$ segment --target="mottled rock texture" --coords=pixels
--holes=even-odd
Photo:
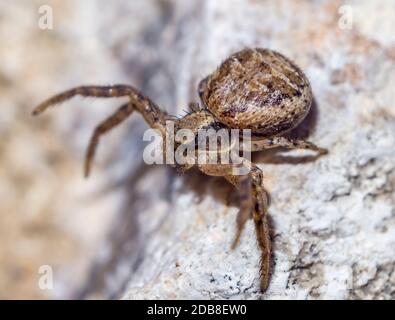
[[[201,1],[46,1],[54,10],[54,30],[40,30],[37,25],[39,1],[20,1],[0,3],[0,60],[0,130],[3,138],[0,143],[0,297],[35,297],[155,299],[236,299],[348,299],[395,298],[395,8],[394,1],[348,1],[345,8],[342,1],[255,1],[251,0]],[[116,100],[76,99],[38,119],[32,119],[29,113],[35,103],[60,90],[80,84],[129,83],[139,88],[170,113],[182,115],[190,101],[197,101],[197,83],[230,54],[247,46],[267,47],[279,51],[296,62],[305,72],[311,83],[315,101],[312,111],[292,136],[306,138],[329,150],[329,155],[316,160],[308,152],[277,150],[257,154],[252,158],[262,168],[271,198],[269,209],[274,249],[271,285],[265,295],[259,293],[259,255],[252,222],[248,222],[236,251],[229,250],[235,231],[237,197],[234,190],[223,179],[207,177],[193,170],[181,176],[166,166],[148,167],[142,160],[144,121],[137,115],[102,140],[91,178],[85,182],[82,176],[82,163],[89,136],[95,125],[124,101]],[[37,287],[38,267],[45,264],[54,267],[54,290],[44,292]],[[344,23],[344,11],[353,15],[351,30]]]

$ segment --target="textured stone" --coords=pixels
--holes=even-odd
[[[1,5],[0,33],[2,37],[0,79],[0,127],[3,138],[0,144],[0,198],[0,279],[1,297],[55,297],[70,298],[121,297],[125,299],[203,299],[279,299],[348,299],[395,298],[395,90],[395,9],[392,1],[349,1],[354,17],[352,29],[340,29],[339,24],[341,1],[210,1],[93,1],[46,1],[54,8],[54,31],[37,29],[37,11],[40,1],[16,1]],[[237,201],[234,190],[223,179],[207,177],[193,170],[179,177],[170,167],[144,165],[142,159],[144,123],[138,115],[103,139],[89,180],[82,179],[82,163],[89,136],[95,125],[112,112],[121,101],[75,100],[36,119],[29,117],[33,104],[60,90],[86,83],[103,84],[125,82],[140,88],[168,111],[181,116],[190,101],[197,101],[197,83],[230,54],[247,46],[267,47],[279,51],[296,62],[305,72],[311,83],[315,99],[314,108],[302,125],[292,132],[293,136],[304,137],[329,150],[328,156],[315,160],[306,152],[277,150],[257,154],[253,159],[262,168],[271,198],[269,210],[274,248],[274,262],[270,287],[264,295],[259,294],[259,255],[252,222],[248,222],[238,247],[232,252],[230,246],[234,236]],[[37,286],[37,269],[45,263],[55,268],[54,291],[42,293]]]
[[[389,280],[394,273],[395,234],[395,196],[394,192],[395,176],[395,112],[393,87],[395,83],[394,39],[389,27],[390,19],[379,20],[382,10],[395,15],[394,7],[389,1],[379,8],[363,1],[350,2],[354,17],[352,30],[342,30],[338,25],[341,2],[233,1],[209,1],[199,13],[204,42],[199,42],[195,63],[190,69],[197,79],[209,72],[230,53],[246,46],[269,47],[285,54],[298,63],[310,78],[315,98],[315,109],[299,129],[292,132],[294,136],[306,136],[319,145],[329,149],[329,155],[313,162],[306,153],[281,151],[263,152],[255,158],[265,174],[267,187],[271,195],[270,214],[272,222],[275,263],[270,288],[262,297],[258,291],[258,253],[252,222],[247,226],[238,248],[233,252],[229,249],[234,232],[237,203],[228,203],[235,193],[223,182],[199,176],[202,191],[190,190],[184,186],[190,177],[176,178],[175,197],[171,205],[171,212],[161,226],[145,243],[145,257],[131,278],[123,298],[242,298],[340,299],[361,298],[394,298],[395,284]],[[153,218],[144,214],[142,225]]]

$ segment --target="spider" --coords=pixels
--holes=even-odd
[[[95,129],[87,149],[84,170],[86,178],[89,174],[91,165],[100,137],[121,123],[135,111],[139,112],[150,127],[157,130],[163,138],[166,134],[165,122],[174,119],[176,129],[188,128],[196,132],[202,128],[249,129],[252,134],[249,146],[250,151],[258,151],[278,147],[290,149],[311,149],[320,156],[328,152],[312,143],[299,139],[291,139],[284,136],[285,133],[294,128],[303,120],[309,111],[312,103],[312,91],[307,77],[294,63],[279,53],[268,49],[256,48],[246,48],[229,56],[213,73],[202,80],[198,86],[198,93],[202,104],[192,104],[191,112],[181,118],[174,118],[161,109],[153,102],[134,87],[127,85],[95,86],[80,86],[61,93],[43,102],[33,110],[33,115],[38,115],[50,107],[61,103],[75,96],[108,98],[115,97],[126,97],[130,99],[112,115],[98,125]],[[236,221],[237,229],[232,245],[232,249],[236,247],[246,221],[250,218],[254,220],[257,241],[261,250],[260,269],[260,288],[263,293],[268,287],[270,275],[271,243],[268,221],[268,197],[264,185],[264,176],[260,168],[249,160],[243,158],[240,163],[216,164],[196,164],[199,170],[207,175],[223,177],[238,189],[240,206]],[[248,172],[243,175],[235,175],[233,170],[241,164]],[[191,165],[179,166],[184,171],[189,169]]]

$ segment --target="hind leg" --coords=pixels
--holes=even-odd
[[[260,270],[261,278],[261,282],[260,286],[262,292],[266,290],[268,286],[270,273],[271,243],[267,215],[267,195],[263,185],[263,173],[256,165],[243,158],[243,165],[248,167],[249,173],[243,176],[234,175],[235,165],[230,164],[206,165],[199,165],[199,169],[206,174],[214,176],[222,176],[239,189],[240,201],[240,209],[237,218],[237,229],[235,238],[232,245],[232,249],[237,245],[244,226],[248,218],[252,217],[254,221],[257,240],[262,253],[261,258],[261,266]]]

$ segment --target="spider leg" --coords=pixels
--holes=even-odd
[[[116,112],[99,124],[95,129],[91,137],[87,151],[85,159],[84,169],[84,173],[85,177],[89,176],[91,164],[95,154],[96,148],[98,144],[100,137],[118,125],[131,115],[131,113],[135,110],[134,106],[130,103],[126,103],[119,108]]]
[[[239,242],[240,237],[245,224],[250,217],[251,219],[251,213],[253,209],[253,199],[251,185],[251,180],[249,176],[243,176],[238,179],[239,181],[236,186],[238,186],[239,192],[240,208],[236,219],[237,227],[236,234],[233,241],[232,245],[232,249],[235,249]],[[229,181],[234,180],[234,176],[224,176]]]
[[[65,91],[46,100],[36,107],[33,111],[33,115],[39,115],[47,109],[51,107],[64,102],[76,96],[108,98],[115,97],[128,97],[130,101],[126,104],[122,105],[115,113],[97,126],[91,138],[87,151],[84,169],[85,177],[89,175],[91,163],[93,159],[100,136],[106,133],[126,119],[133,111],[137,111],[141,113],[146,122],[154,129],[158,129],[164,138],[166,131],[165,127],[166,121],[169,117],[166,112],[162,111],[158,106],[133,87],[125,85],[113,85],[111,86],[81,86]]]
[[[239,187],[240,193],[240,210],[237,217],[237,229],[235,238],[232,245],[233,249],[237,244],[244,226],[248,218],[252,216],[254,221],[257,239],[262,253],[260,273],[261,275],[261,282],[260,286],[262,292],[267,289],[269,280],[271,249],[270,235],[267,214],[267,207],[268,205],[267,194],[263,186],[263,176],[262,172],[257,166],[244,158],[242,164],[250,169],[248,175],[240,176],[234,175],[231,171],[235,168],[235,164],[211,165],[199,165],[199,169],[206,174],[216,176],[222,176],[235,186]]]
[[[126,85],[112,85],[110,86],[82,86],[71,89],[54,96],[43,102],[34,109],[32,113],[33,115],[37,115],[43,112],[50,107],[54,106],[72,98],[75,96],[107,98],[120,97],[128,97],[135,108],[135,110],[140,112],[145,120],[152,128],[160,130],[161,134],[165,134],[165,123],[168,118],[167,113],[161,110],[158,106],[136,89],[134,87]]]
[[[252,151],[259,151],[272,148],[279,147],[283,147],[289,149],[305,149],[314,151],[318,153],[318,155],[322,155],[327,154],[328,150],[321,148],[310,142],[298,139],[291,139],[284,137],[273,137],[259,140],[251,140],[243,141],[243,148]]]
[[[240,176],[232,175],[232,171],[235,165],[229,164],[222,164],[220,165],[203,165],[199,166],[199,170],[203,172],[208,175],[215,176],[222,176],[237,188],[239,193],[239,211],[236,220],[237,228],[235,237],[232,244],[232,249],[235,249],[238,243],[244,226],[247,220],[252,217],[252,212],[254,203],[253,202],[251,183],[251,179],[249,175]]]
[[[269,283],[270,271],[271,247],[270,231],[269,226],[267,213],[268,201],[266,192],[262,186],[254,185],[254,191],[255,205],[253,213],[253,217],[255,225],[255,229],[258,242],[262,253],[260,274],[261,276],[261,283],[260,285],[262,293],[267,289]]]
[[[263,174],[260,168],[246,159],[243,159],[244,165],[247,165],[250,170],[249,173],[249,180],[251,181],[251,185],[253,205],[252,216],[254,221],[256,234],[258,243],[262,252],[260,273],[261,277],[261,283],[260,286],[263,293],[267,288],[269,283],[270,269],[271,247],[270,233],[268,219],[268,200],[267,193],[263,185]],[[235,246],[237,243],[238,238],[235,238]],[[239,229],[237,233],[241,233],[242,229]],[[245,220],[241,226],[242,228],[246,220]]]

